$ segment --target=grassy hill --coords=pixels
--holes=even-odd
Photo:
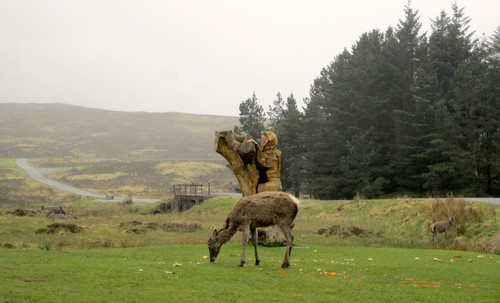
[[[293,231],[296,245],[302,246],[315,245],[359,247],[385,247],[464,250],[485,253],[500,254],[500,239],[499,226],[500,214],[498,206],[481,203],[470,203],[460,199],[449,198],[445,201],[430,199],[424,201],[408,199],[334,201],[322,202],[303,200]],[[205,244],[212,225],[222,226],[226,217],[239,197],[223,196],[211,199],[185,212],[156,215],[150,214],[157,204],[152,204],[109,202],[105,203],[60,196],[58,200],[28,199],[22,204],[0,204],[0,220],[5,228],[0,234],[0,247],[69,249],[139,247],[163,245],[180,245]],[[450,212],[454,213],[457,221],[447,235],[439,234],[433,244],[431,240],[430,225],[440,213]],[[78,219],[56,220],[46,217],[46,213],[40,209],[45,205],[60,205]],[[69,225],[77,225],[85,230],[80,233],[64,230]],[[241,234],[232,238],[231,243],[241,243]],[[49,193],[38,190],[41,195]]]
[[[238,117],[171,113],[124,112],[95,109],[63,104],[19,104],[1,103],[0,108],[0,157],[26,157],[30,158],[51,157],[88,157],[146,159],[183,159],[212,160],[221,158],[214,150],[214,131],[231,129],[238,124]]]

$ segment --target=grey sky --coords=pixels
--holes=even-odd
[[[345,47],[350,48],[362,33],[376,28],[385,31],[388,26],[395,26],[404,16],[403,10],[408,0],[385,0],[371,1],[349,0],[258,0],[248,1],[226,0],[0,0],[0,102],[32,102],[41,103],[58,102],[112,110],[162,112],[179,112],[238,116],[240,103],[255,92],[259,103],[267,109],[279,90],[284,97],[293,92],[299,102],[308,95],[310,86],[323,67],[327,66]],[[458,0],[458,4],[472,20],[470,25],[477,35],[491,35],[500,23],[500,0]],[[418,11],[425,31],[441,10],[449,11],[453,0],[412,0],[412,8]]]

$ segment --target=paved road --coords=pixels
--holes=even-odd
[[[95,198],[100,199],[100,201],[107,202],[121,201],[124,199],[116,196],[114,200],[105,200],[105,195],[90,192],[74,187],[70,185],[59,182],[53,180],[48,178],[41,173],[40,169],[35,168],[29,165],[27,159],[21,158],[16,160],[16,164],[21,168],[27,173],[29,177],[38,182],[76,195]],[[159,200],[157,199],[147,199],[133,198],[133,202],[153,203]]]
[[[41,173],[42,169],[38,169],[33,167],[28,164],[27,159],[16,159],[17,165],[25,171],[30,177],[36,181],[56,188],[77,195],[91,197],[99,199],[104,202],[120,201],[124,198],[115,197],[115,200],[105,200],[105,194],[98,194],[86,191],[63,183],[57,182],[46,177]],[[466,201],[487,203],[495,205],[500,205],[500,198],[464,198]],[[152,203],[159,201],[158,199],[147,199],[133,198],[133,202]],[[240,196],[242,194],[222,193],[212,193],[211,196],[224,195],[236,195]],[[302,201],[307,202],[307,199]]]
[[[500,207],[500,198],[463,198],[464,200],[472,202],[481,202],[495,205],[499,205]]]

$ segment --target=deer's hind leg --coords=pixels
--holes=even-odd
[[[251,226],[250,230],[252,238],[252,243],[254,248],[255,258],[255,265],[259,265],[261,260],[260,260],[258,252],[258,232],[257,228],[252,228]]]
[[[293,236],[291,232],[291,229],[289,225],[279,225],[283,233],[286,240],[287,247],[283,262],[281,266],[283,268],[288,268],[290,265],[290,259],[293,242]]]

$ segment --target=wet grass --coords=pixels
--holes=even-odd
[[[260,248],[262,262],[260,266],[249,265],[242,268],[237,267],[241,246],[236,244],[224,245],[216,263],[210,263],[207,259],[208,250],[205,245],[174,245],[120,249],[62,250],[28,250],[22,249],[0,250],[0,302],[200,302],[253,302],[264,299],[271,302],[494,302],[498,297],[500,256],[456,251],[375,248],[353,248],[329,246],[319,246],[295,247],[292,254],[292,266],[286,270],[279,268],[284,252],[282,248]]]

